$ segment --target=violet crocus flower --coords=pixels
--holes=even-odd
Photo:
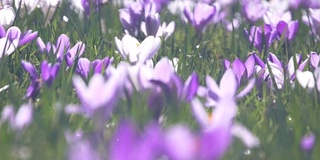
[[[116,37],[115,36],[115,41],[117,49],[120,54],[125,60],[128,58],[130,63],[136,64],[137,62],[144,63],[148,60],[149,60],[156,54],[159,49],[161,44],[161,40],[159,37],[149,36],[146,38],[144,40],[140,45],[140,43],[137,39],[129,35],[125,35],[122,39],[121,41]]]
[[[161,131],[159,126],[155,124],[149,124],[145,129],[144,133],[140,135],[137,132],[134,125],[129,121],[122,121],[119,125],[112,139],[110,149],[110,160],[125,160],[129,157],[134,159],[137,158],[141,160],[157,159],[159,156],[163,155],[163,146],[164,138]]]
[[[64,34],[61,34],[58,38],[55,45],[49,42],[46,44],[44,44],[44,43],[40,37],[37,38],[37,44],[40,52],[43,53],[49,54],[52,51],[56,56],[56,58],[58,61],[62,61],[66,52],[68,52],[70,47],[70,42],[68,36]],[[77,49],[77,48],[78,47],[74,48]]]
[[[0,59],[5,55],[7,56],[13,53],[18,46],[19,45],[21,32],[19,28],[17,27],[10,27],[7,31],[3,33],[4,29],[0,26],[0,33],[1,31],[0,40]]]
[[[163,22],[161,26],[160,23],[160,18],[158,13],[156,13],[148,16],[146,22],[141,22],[141,31],[147,36],[151,35],[159,37],[164,37],[164,41],[165,40],[173,33],[175,28],[175,24],[174,21],[170,22],[167,26],[166,22]]]
[[[283,37],[282,36],[289,41],[293,40],[297,34],[299,29],[299,24],[298,20],[294,20],[296,21],[291,21],[288,23],[284,21],[280,21],[277,26],[277,29],[279,38]]]
[[[75,57],[79,57],[84,53],[85,49],[85,44],[81,42],[78,42],[78,43],[67,51],[65,59],[66,60],[66,64],[70,67],[73,65],[73,61],[77,58]]]
[[[258,65],[255,66],[256,70],[256,74],[258,74],[258,78],[263,80],[267,82],[268,85],[272,88],[273,88],[273,81],[274,79],[275,83],[277,89],[281,89],[283,87],[284,83],[284,69],[282,64],[280,61],[274,54],[270,53],[266,64],[255,54],[254,53],[255,60]],[[270,70],[268,66],[268,64],[270,66]]]
[[[261,53],[264,48],[267,49],[269,48],[277,36],[278,32],[275,30],[269,25],[263,25],[259,27],[253,26],[250,28],[250,32],[248,32],[246,28],[244,31],[245,35],[251,44]]]
[[[290,81],[291,82],[295,80],[295,71],[298,70],[302,71],[305,67],[309,60],[309,58],[308,58],[303,61],[302,60],[302,54],[296,54],[296,55],[295,59],[293,56],[290,58],[286,68],[287,70],[287,71]],[[294,65],[296,64],[297,66]],[[294,62],[295,61],[297,62]]]
[[[203,32],[203,29],[207,26],[210,21],[214,16],[216,12],[216,10],[215,6],[212,6],[205,3],[199,2],[195,5],[195,6],[192,12],[189,8],[186,8],[184,9],[184,13],[189,22],[196,30],[199,33]]]
[[[29,43],[38,37],[38,33],[37,31],[33,32],[32,30],[28,30],[28,31],[23,33],[20,38],[19,46]]]
[[[255,83],[255,79],[252,79],[244,89],[237,94],[236,94],[238,87],[236,76],[231,68],[230,68],[225,71],[225,72],[220,81],[220,85],[218,86],[215,80],[213,79],[209,76],[206,77],[206,82],[208,89],[208,93],[207,98],[208,102],[207,105],[210,106],[215,106],[220,103],[227,103],[226,105],[231,103],[235,105],[236,100],[243,97],[250,92],[250,91],[253,87]]]
[[[13,106],[9,105],[4,107],[1,114],[0,125],[7,121],[12,129],[16,131],[20,131],[24,129],[29,126],[32,122],[33,112],[33,106],[30,104],[22,104],[16,114],[15,115]]]
[[[126,32],[127,33],[131,35],[135,35],[137,34],[137,30],[142,20],[143,6],[140,2],[134,2],[125,8],[119,10],[119,18],[121,23],[123,27]]]
[[[280,13],[275,11],[271,12],[273,11],[268,11],[264,14],[263,18],[264,22],[269,25],[273,28],[277,28],[278,23],[281,21],[283,21],[287,23],[291,22],[292,18],[291,13],[290,11],[283,12],[285,13],[280,12]]]
[[[58,73],[60,68],[60,64],[59,62],[54,64],[53,66],[52,64],[47,62],[48,61],[43,61],[41,64],[41,76],[42,80],[46,83],[47,86],[51,86],[51,85],[53,81],[56,77]]]
[[[100,74],[107,69],[110,64],[111,66],[111,64],[113,60],[112,58],[104,57],[106,58],[102,59],[103,60],[97,59],[92,62],[91,62],[86,58],[79,58],[76,69],[76,71],[82,78],[87,79],[92,68],[95,75],[96,74]]]
[[[21,63],[24,70],[30,74],[30,77],[31,83],[28,88],[25,96],[26,98],[30,98],[35,99],[35,98],[38,94],[39,93],[43,82],[49,87],[50,87],[53,81],[56,77],[59,71],[60,65],[60,63],[57,63],[52,66],[52,64],[50,64],[46,61],[43,61],[41,64],[40,71],[41,69],[41,80],[40,78],[34,65],[33,65],[29,62],[23,60]]]
[[[315,134],[311,133],[310,134],[306,134],[306,135],[302,137],[300,144],[300,146],[303,150],[307,151],[311,151],[313,149],[316,139],[316,138]]]
[[[240,124],[234,123],[234,119],[237,113],[237,108],[234,100],[229,101],[229,102],[222,100],[219,102],[211,113],[207,113],[205,109],[202,105],[200,101],[196,97],[191,103],[192,111],[195,117],[202,129],[202,131],[200,134],[199,155],[200,159],[220,159],[227,150],[232,140],[232,135],[237,137],[241,139],[246,146],[246,147],[251,148],[255,147],[259,145],[259,140],[248,130]]]
[[[241,80],[243,76],[247,76],[245,77],[248,78],[252,77],[254,72],[255,60],[253,55],[250,55],[247,59],[245,63],[244,63],[238,58],[235,59],[231,65],[231,62],[228,60],[224,60],[224,65],[225,69],[232,68],[233,71],[236,76],[238,83],[239,86],[241,81]]]

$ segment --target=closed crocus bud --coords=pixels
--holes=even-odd
[[[2,7],[0,5],[0,25],[1,25],[5,28],[3,29],[7,29],[12,25],[15,18],[15,13],[14,9],[10,6],[8,5],[6,5]]]

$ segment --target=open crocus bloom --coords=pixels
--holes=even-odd
[[[3,56],[4,55],[8,55],[12,54],[17,47],[18,47],[20,39],[21,32],[19,28],[17,27],[10,27],[6,33],[6,36],[2,38],[0,38],[0,60]]]
[[[117,49],[122,57],[125,59],[129,58],[130,63],[135,63],[139,62],[144,63],[155,55],[160,47],[161,43],[161,39],[159,37],[149,36],[140,44],[140,42],[135,38],[129,35],[125,35],[122,39],[123,40],[119,40],[116,36],[115,39]]]

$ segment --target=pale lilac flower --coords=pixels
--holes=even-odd
[[[17,9],[20,8],[20,13],[23,17],[26,14],[30,14],[34,9],[35,11],[35,9],[38,4],[40,0],[15,0],[14,3],[15,1],[15,6]]]
[[[43,14],[46,19],[45,19],[47,23],[53,18],[54,14],[56,11],[58,4],[59,6],[60,0],[40,0],[39,4],[42,12]]]
[[[0,6],[0,25],[3,26],[4,29],[7,29],[12,25],[15,18],[16,13],[15,13],[14,9],[11,6],[7,5],[3,5],[5,6]]]
[[[0,59],[5,55],[7,56],[13,53],[18,46],[20,41],[21,32],[19,28],[17,27],[10,27],[5,34],[5,37],[0,38]]]
[[[311,52],[309,56],[310,58],[310,63],[311,67],[316,68],[319,66],[320,58],[320,56],[315,52]]]
[[[119,97],[126,79],[126,70],[127,64],[120,63],[115,71],[111,75],[106,81],[102,74],[93,74],[87,86],[83,79],[77,76],[73,77],[73,84],[79,98],[84,111],[88,116],[92,117],[95,113],[100,112],[107,118],[113,108],[114,103],[116,102],[118,97]]]
[[[249,78],[253,76],[254,71],[254,67],[255,63],[254,56],[252,55],[250,55],[247,59],[245,63],[244,63],[238,58],[235,59],[231,65],[231,62],[228,60],[224,60],[224,65],[225,69],[232,68],[233,71],[237,79],[238,83],[238,85],[240,85],[241,79],[245,76],[247,78]]]
[[[309,26],[311,30],[310,33],[311,35],[315,36],[316,40],[319,40],[320,38],[320,9],[309,9],[309,14],[305,13],[303,13],[302,20],[305,24]]]
[[[304,150],[308,151],[312,150],[315,144],[316,138],[315,134],[311,133],[310,134],[306,134],[306,135],[302,137],[300,144],[301,148]]]
[[[184,13],[188,20],[191,25],[195,28],[198,33],[203,32],[204,27],[205,28],[216,13],[216,9],[215,6],[211,6],[205,3],[199,2],[195,5],[195,6],[193,10],[188,9],[190,8],[185,8]]]
[[[254,23],[261,19],[267,10],[268,9],[266,5],[265,3],[264,5],[264,1],[260,0],[245,0],[241,3],[243,3],[243,12],[244,16],[249,22]]]
[[[22,104],[19,109],[16,113],[15,115],[13,106],[8,106],[4,107],[2,111],[1,116],[0,124],[4,123],[6,120],[9,123],[11,128],[16,131],[20,131],[24,129],[29,126],[32,122],[33,116],[33,106],[30,104]]]
[[[161,44],[161,40],[159,37],[149,36],[140,44],[140,42],[135,38],[129,35],[125,35],[122,39],[121,41],[116,37],[115,36],[115,41],[117,49],[120,54],[125,60],[128,58],[130,63],[134,63],[134,64],[138,62],[144,63],[148,60],[149,60],[156,54],[159,49]]]
[[[220,85],[218,86],[215,80],[213,79],[209,76],[206,77],[206,84],[208,88],[208,95],[207,99],[208,101],[207,105],[210,106],[214,106],[226,103],[226,105],[235,105],[236,100],[243,97],[250,92],[250,91],[253,87],[255,83],[255,79],[252,79],[246,87],[241,91],[237,94],[236,94],[238,87],[238,85],[236,77],[232,69],[228,68],[225,72],[220,81]]]
[[[291,22],[292,18],[291,13],[290,11],[287,11],[283,13],[275,12],[277,11],[271,12],[273,11],[268,11],[264,14],[263,19],[265,23],[266,24],[270,25],[272,28],[276,28],[279,22],[282,21],[283,21],[287,23]]]
[[[193,8],[195,4],[196,3],[192,0],[176,0],[174,1],[170,1],[167,7],[170,12],[175,15],[180,15],[181,19],[185,22],[186,22],[187,24],[188,20],[185,15],[184,13],[184,9],[187,8]]]

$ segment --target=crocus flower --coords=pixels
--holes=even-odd
[[[0,124],[4,123],[6,120],[9,123],[11,128],[16,131],[20,131],[24,129],[30,125],[32,121],[33,106],[30,104],[22,104],[16,114],[15,115],[13,106],[8,105],[4,107],[1,114]]]
[[[11,6],[7,5],[3,5],[5,6],[0,6],[0,25],[3,26],[4,29],[7,29],[12,25],[15,18],[15,13],[14,9]]]
[[[295,79],[295,71],[298,70],[302,71],[305,67],[308,62],[309,58],[308,58],[303,61],[302,60],[302,54],[297,54],[295,58],[292,56],[289,60],[288,64],[287,65],[287,72],[291,82]],[[293,62],[296,60],[296,63]],[[297,64],[296,68],[295,65],[295,64]]]
[[[282,64],[280,61],[274,54],[270,53],[269,54],[268,60],[266,64],[255,54],[254,55],[255,60],[258,65],[255,66],[256,70],[257,75],[258,73],[258,78],[263,80],[267,82],[268,85],[272,88],[273,88],[273,80],[275,80],[275,84],[277,88],[277,89],[281,89],[283,87],[284,83],[284,69]],[[270,66],[270,70],[268,66],[268,64]]]
[[[0,60],[3,56],[4,55],[9,55],[13,53],[18,46],[19,45],[21,32],[19,28],[15,27],[10,27],[5,34],[5,36],[1,38],[0,39]],[[0,31],[2,27],[0,25]]]
[[[43,14],[46,19],[45,19],[47,23],[50,22],[53,17],[55,12],[56,12],[57,7],[60,2],[60,0],[40,0],[39,4],[42,12]]]
[[[283,37],[282,36],[289,41],[293,40],[297,34],[298,32],[299,27],[299,23],[296,19],[295,21],[292,21],[288,23],[284,21],[280,21],[277,26],[277,29],[279,37]]]
[[[189,8],[185,8],[184,11],[184,13],[188,20],[191,25],[195,28],[198,33],[202,32],[203,30],[208,24],[215,14],[216,13],[216,9],[215,6],[211,6],[205,3],[199,2],[195,5],[195,6],[192,12]]]
[[[38,4],[40,0],[15,0],[14,3],[15,1],[15,6],[16,8],[20,8],[20,12],[22,15],[26,14],[30,14],[36,7]]]
[[[121,42],[116,36],[115,38],[116,46],[118,51],[123,58],[126,59],[128,58],[131,63],[135,63],[139,62],[144,63],[148,60],[150,60],[157,52],[160,47],[161,43],[161,39],[159,37],[149,36],[140,44],[138,40],[130,35],[126,35],[122,38]]]
[[[316,138],[315,134],[311,133],[310,134],[306,134],[306,135],[302,137],[300,144],[300,145],[303,150],[310,151],[313,149],[316,139]]]
[[[314,74],[312,72],[308,71],[303,71],[297,70],[296,72],[296,76],[297,80],[302,87],[308,89],[310,91],[315,88],[316,84],[315,77],[314,79]]]
[[[85,49],[85,44],[81,42],[78,42],[78,43],[68,50],[66,54],[66,58],[65,59],[68,66],[71,67],[73,64],[73,62],[76,58],[76,56],[79,57],[84,53]]]
[[[254,23],[261,19],[267,10],[268,9],[266,5],[264,4],[262,0],[244,0],[243,3],[243,12],[244,16],[249,22]]]
[[[53,81],[56,77],[59,71],[60,67],[60,63],[56,63],[53,65],[47,62],[48,61],[43,61],[41,64],[41,76],[42,80],[46,83],[47,86],[51,86],[51,85]]]
[[[319,66],[320,56],[315,52],[311,52],[309,56],[310,58],[310,63],[311,67],[315,68],[314,69],[318,67]]]
[[[307,25],[309,26],[311,30],[310,33],[311,35],[315,36],[316,40],[319,40],[320,38],[320,9],[309,9],[309,14],[304,13],[302,17],[302,21]]]
[[[38,32],[36,31],[29,30],[25,32],[21,35],[20,39],[19,46],[26,44],[32,41],[38,37]]]
[[[221,103],[226,103],[226,105],[235,105],[236,100],[245,96],[253,87],[255,83],[254,79],[250,81],[248,85],[241,91],[237,94],[236,94],[238,87],[238,85],[236,77],[232,69],[230,68],[225,71],[225,72],[220,81],[220,85],[218,86],[215,80],[213,79],[209,76],[206,77],[206,84],[208,88],[208,95],[207,99],[208,101],[207,105],[211,106],[215,106]]]
[[[127,33],[131,35],[135,35],[137,34],[137,30],[142,20],[143,6],[140,2],[134,2],[125,8],[119,10],[119,18],[121,23],[123,27],[126,32]]]
[[[60,67],[60,63],[57,63],[53,65],[53,66],[46,61],[43,61],[41,64],[40,71],[41,69],[41,80],[40,78],[34,65],[33,65],[29,62],[23,60],[21,63],[24,70],[30,74],[30,77],[31,83],[28,88],[25,96],[27,97],[25,98],[30,98],[35,99],[35,98],[38,94],[40,91],[42,85],[42,81],[48,86],[50,87],[53,81],[56,77],[58,73]]]
[[[58,38],[55,45],[49,42],[45,45],[41,38],[39,36],[37,39],[37,44],[40,52],[43,53],[49,54],[51,50],[56,56],[56,58],[58,61],[62,61],[64,57],[65,53],[69,51],[70,45],[69,37],[67,35],[63,34],[61,34]],[[75,51],[77,48],[76,46]]]
[[[257,27],[255,26],[251,27],[250,32],[248,32],[245,28],[245,35],[251,44],[261,53],[265,46],[267,50],[271,45],[275,39],[278,33],[277,31],[271,28],[271,26],[267,25],[262,25],[264,26]]]
[[[166,22],[163,22],[161,26],[160,23],[160,18],[158,13],[154,14],[156,15],[149,15],[147,18],[146,22],[141,22],[141,30],[146,36],[153,35],[159,37],[164,37],[164,41],[165,40],[173,33],[175,28],[175,24],[174,21],[170,22],[167,26]]]
[[[225,69],[232,68],[233,71],[236,76],[238,83],[239,86],[240,84],[240,82],[243,76],[246,75],[246,78],[252,77],[252,76],[254,72],[254,68],[255,62],[253,55],[250,55],[247,59],[245,63],[244,63],[238,58],[235,59],[231,65],[231,62],[228,60],[224,60],[224,65]]]
[[[114,135],[111,142],[110,151],[110,160],[125,160],[129,157],[134,159],[137,158],[143,160],[155,159],[159,158],[159,156],[163,155],[163,145],[164,139],[161,131],[159,126],[155,124],[149,124],[141,135],[137,133],[134,125],[129,121],[122,121],[119,126]]]
[[[263,18],[264,22],[269,25],[273,28],[277,28],[277,26],[280,21],[285,21],[283,22],[289,23],[292,19],[291,12],[289,11],[283,12],[285,13],[280,12],[280,13],[275,11],[271,12],[273,11],[268,11],[264,14]]]
[[[184,9],[186,8],[190,8],[194,7],[195,3],[193,0],[177,0],[173,1],[170,1],[167,7],[170,12],[175,15],[179,15],[183,21],[187,23],[188,21],[188,19],[186,17],[184,13]]]
[[[91,117],[99,110],[106,118],[110,112],[112,108],[113,110],[113,106],[120,94],[122,90],[126,77],[126,64],[121,63],[108,79],[106,82],[105,78],[100,74],[94,74],[90,80],[88,85],[86,85],[83,79],[77,76],[73,77],[73,84],[81,103],[81,105],[85,114]]]

